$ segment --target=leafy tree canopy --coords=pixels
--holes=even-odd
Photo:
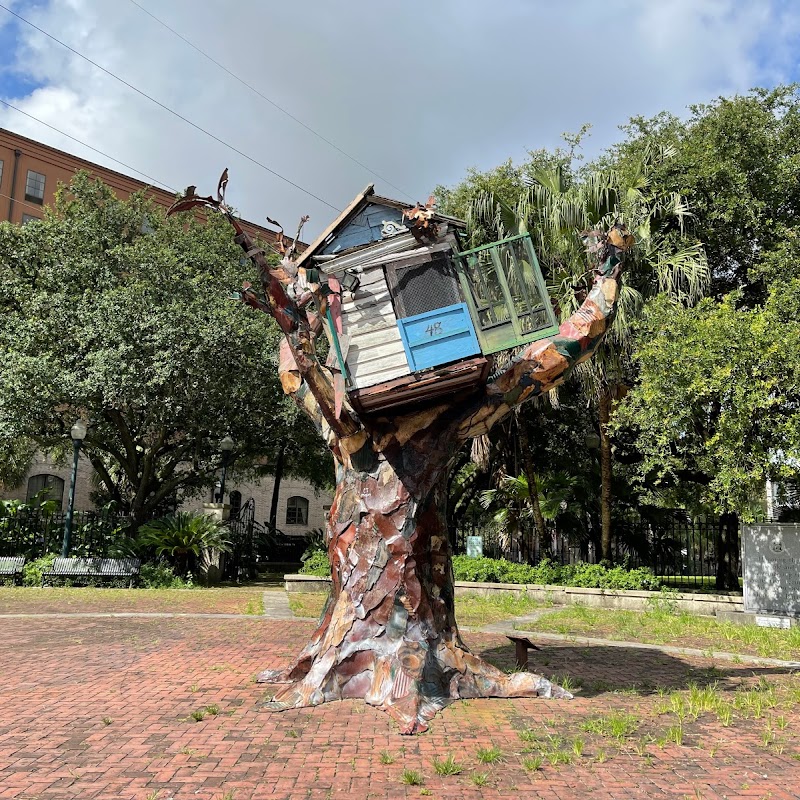
[[[731,293],[720,301],[706,299],[694,308],[677,307],[663,298],[650,304],[637,335],[636,361],[640,369],[638,382],[616,414],[617,427],[630,427],[637,432],[637,446],[643,457],[637,468],[639,479],[657,487],[683,487],[684,501],[692,495],[717,512],[736,512],[750,519],[767,477],[797,479],[800,469],[800,356],[796,344],[800,337],[800,316],[797,312],[800,293],[800,238],[794,230],[763,260],[758,274],[769,282],[765,302],[753,308],[740,307],[741,293]]]
[[[225,222],[215,215],[202,223],[187,215],[167,220],[139,194],[122,203],[102,184],[81,173],[57,197],[53,211],[46,211],[44,220],[21,227],[0,225],[0,375],[0,479],[8,481],[19,476],[20,456],[34,446],[57,455],[69,446],[69,428],[79,416],[91,424],[84,448],[99,477],[100,493],[141,520],[160,508],[209,486],[220,464],[219,440],[228,433],[236,441],[236,471],[244,474],[268,467],[279,441],[288,440],[286,471],[323,485],[333,477],[329,459],[310,425],[284,398],[276,374],[278,332],[272,320],[228,298],[249,275]]]
[[[800,96],[796,84],[772,89],[757,89],[746,95],[719,99],[709,104],[691,106],[689,120],[683,121],[673,115],[662,113],[651,119],[635,118],[625,128],[628,138],[609,152],[600,162],[604,165],[612,165],[625,175],[635,171],[644,151],[655,146],[674,150],[674,156],[657,165],[651,177],[654,188],[677,192],[685,198],[694,217],[692,231],[704,244],[712,274],[715,295],[719,296],[733,289],[747,286],[754,279],[750,272],[764,255],[780,243],[784,229],[800,225],[800,182],[796,179],[800,168]]]

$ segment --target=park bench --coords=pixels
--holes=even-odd
[[[80,557],[69,558],[57,557],[48,571],[42,571],[42,587],[46,580],[54,578],[97,580],[104,580],[124,578],[128,579],[131,589],[140,572],[141,560],[134,558],[102,558]]]
[[[20,581],[26,557],[20,556],[18,557],[0,557],[0,577],[11,577],[16,584]]]

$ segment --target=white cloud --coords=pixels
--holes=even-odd
[[[590,146],[596,150],[618,138],[617,126],[636,114],[651,115],[665,108],[681,114],[687,105],[758,85],[790,80],[796,72],[796,47],[800,12],[788,1],[692,0],[591,0],[485,3],[478,0],[452,0],[422,5],[354,1],[336,4],[321,0],[278,4],[243,0],[234,5],[177,0],[169,5],[139,0],[143,5],[316,130],[414,196],[424,199],[434,184],[459,181],[468,166],[490,167],[510,156],[521,159],[528,148],[557,145],[560,133],[591,121],[594,133]],[[53,0],[40,8],[19,2],[14,9],[179,113],[335,205],[342,206],[371,179],[384,194],[399,194],[225,75],[126,0]],[[230,199],[252,220],[275,216],[290,227],[303,211],[313,215],[307,236],[325,226],[335,212],[238,156],[26,26],[21,25],[16,66],[44,86],[24,97],[8,98],[26,111],[177,188],[196,183],[201,191],[211,191],[223,166],[231,167]],[[0,110],[0,125],[98,162],[103,159],[12,111]]]

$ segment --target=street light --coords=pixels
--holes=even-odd
[[[68,557],[70,548],[74,508],[75,492],[79,454],[82,442],[85,438],[87,433],[87,425],[81,420],[77,420],[73,425],[70,431],[73,444],[73,464],[72,468],[67,513],[65,520],[61,557]]]
[[[228,465],[230,463],[232,451],[234,447],[234,440],[227,434],[220,442],[220,448],[222,452],[222,472],[219,497],[220,502],[224,503],[225,485]]]

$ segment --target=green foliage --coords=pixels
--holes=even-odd
[[[305,562],[314,557],[319,553],[324,553],[327,559],[327,547],[325,541],[325,532],[323,528],[318,528],[305,533],[307,545],[301,557],[301,561]]]
[[[42,574],[49,571],[52,567],[54,560],[58,554],[51,554],[46,556],[31,560],[26,562],[23,567],[23,585],[28,586],[41,586]]]
[[[560,565],[546,558],[534,566],[514,563],[503,559],[475,558],[460,555],[453,558],[455,579],[459,581],[564,585],[591,588],[646,590],[658,590],[662,583],[649,568],[628,569],[622,566],[608,566],[604,564],[592,564],[584,563]]]
[[[144,525],[139,530],[138,541],[141,548],[151,548],[157,556],[166,556],[174,562],[180,574],[185,576],[192,562],[206,550],[214,549],[225,552],[230,550],[230,542],[225,538],[228,528],[205,514],[196,512],[179,512]]]
[[[119,202],[109,188],[80,173],[39,224],[26,226],[0,225],[0,403],[0,479],[19,470],[21,456],[15,442],[59,456],[70,449],[68,430],[76,418],[92,419],[83,449],[99,476],[101,500],[115,500],[122,511],[132,513],[137,523],[177,499],[197,493],[210,485],[220,465],[219,439],[227,433],[234,438],[237,474],[254,475],[270,457],[264,443],[288,439],[286,471],[322,485],[329,480],[330,459],[314,429],[283,395],[277,376],[276,361],[279,332],[270,317],[229,299],[230,292],[252,277],[224,219],[213,214],[202,224],[189,213],[166,219],[139,194]]]
[[[193,588],[194,585],[190,576],[188,579],[177,576],[171,566],[163,562],[141,564],[139,578],[139,587],[151,589],[176,589]]]
[[[616,428],[635,432],[641,457],[633,476],[652,486],[675,487],[688,482],[695,484],[697,501],[716,512],[734,511],[752,520],[754,498],[760,495],[767,477],[795,477],[800,456],[800,358],[794,344],[800,337],[797,303],[800,292],[800,271],[795,262],[786,258],[784,276],[770,287],[764,305],[752,311],[737,307],[738,295],[731,295],[720,301],[706,300],[694,308],[678,308],[663,300],[650,305],[639,332],[636,360],[640,373],[639,381],[617,412]],[[800,256],[800,247],[794,246],[794,257]]]
[[[299,571],[300,574],[311,575],[321,577],[330,577],[330,563],[328,557],[327,552],[323,550],[317,550],[307,557],[304,555],[304,561],[302,566]]]

